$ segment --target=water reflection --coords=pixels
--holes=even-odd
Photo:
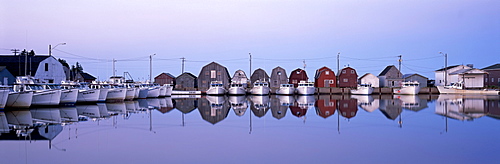
[[[174,108],[182,114],[182,121],[184,126],[184,115],[193,113],[197,109],[202,119],[211,124],[217,124],[228,117],[231,107],[236,118],[249,114],[250,120],[254,116],[260,118],[265,117],[270,109],[271,117],[277,120],[284,119],[289,111],[295,117],[303,119],[314,114],[309,114],[308,110],[314,107],[315,115],[323,119],[328,119],[337,113],[339,120],[340,116],[348,120],[354,119],[358,114],[358,109],[363,109],[368,114],[377,113],[376,109],[380,111],[387,120],[395,120],[402,127],[402,115],[405,111],[410,112],[419,112],[429,108],[429,103],[435,102],[435,114],[458,120],[469,121],[486,116],[496,119],[500,119],[500,101],[498,96],[481,96],[441,95],[437,96],[427,95],[322,95],[295,96],[265,95],[267,96],[205,96],[198,98],[183,97],[175,98],[139,99],[141,100],[109,103],[84,104],[71,107],[49,108],[35,108],[20,110],[7,110],[0,113],[0,135],[2,139],[16,139],[30,140],[37,139],[50,140],[57,136],[62,130],[63,125],[72,124],[88,120],[95,121],[120,116],[127,118],[132,114],[149,113],[151,119],[151,112],[143,112],[149,110],[157,110],[164,114],[174,113]],[[247,112],[249,108],[251,112]]]

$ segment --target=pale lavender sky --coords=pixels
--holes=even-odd
[[[315,70],[323,66],[337,70],[336,54],[340,52],[340,67],[348,65],[356,69],[360,76],[368,72],[377,75],[388,65],[397,65],[397,55],[403,55],[402,73],[419,73],[434,80],[433,71],[444,67],[444,57],[437,52],[449,53],[449,65],[464,64],[473,64],[479,69],[499,62],[500,46],[500,1],[492,0],[446,0],[442,1],[408,0],[308,1],[275,1],[271,0],[257,1],[213,1],[209,0],[189,1],[184,0],[174,1],[91,1],[70,1],[64,0],[42,1],[16,1],[0,0],[0,54],[11,54],[10,49],[33,49],[38,54],[48,54],[48,44],[55,45],[64,41],[67,45],[59,45],[53,52],[54,57],[66,59],[71,65],[80,62],[86,71],[105,81],[112,73],[112,58],[118,60],[116,65],[117,75],[129,71],[135,80],[147,79],[149,75],[149,55],[154,54],[153,77],[162,72],[167,72],[176,76],[181,73],[181,57],[186,57],[185,70],[197,75],[203,66],[213,60],[227,67],[232,76],[237,69],[243,69],[249,77],[249,52],[253,55],[252,69],[263,68],[269,73],[276,66],[284,67],[288,73],[296,68],[302,68],[305,59],[308,76],[313,79]]]

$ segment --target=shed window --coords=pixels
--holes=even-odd
[[[329,71],[326,71],[325,74],[328,75],[329,75]]]
[[[345,74],[346,72],[346,70],[342,70],[342,74]]]
[[[45,63],[45,71],[49,71],[49,64],[47,63]]]
[[[348,80],[349,79],[345,78],[344,77],[343,82],[348,82]]]
[[[485,82],[488,82],[488,78],[485,78]]]
[[[216,78],[216,70],[211,70],[211,78]]]
[[[494,82],[494,78],[491,78],[491,82]]]
[[[278,70],[277,75],[281,75],[282,74],[280,70],[279,72]]]
[[[334,80],[329,80],[329,84],[334,84]]]
[[[354,70],[351,70],[351,74],[354,74]]]

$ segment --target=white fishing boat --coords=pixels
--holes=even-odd
[[[125,99],[127,91],[123,86],[115,85],[110,85],[111,88],[108,91],[107,98],[106,96],[106,101],[123,101]]]
[[[172,89],[173,89],[172,85],[168,84],[163,84],[165,85],[160,86],[160,92],[159,97],[164,97],[171,96],[172,94]]]
[[[148,96],[148,94],[149,88],[147,84],[140,84],[139,87],[139,91],[138,98],[143,99],[147,98]]]
[[[240,96],[229,96],[228,99],[230,104],[234,111],[236,115],[241,116],[245,113],[246,109],[248,109],[248,102],[246,101],[246,97],[242,95],[238,95]]]
[[[298,96],[296,100],[296,101],[298,105],[298,107],[302,108],[303,109],[308,109],[310,107],[314,107],[314,104],[316,100],[315,99],[314,95],[301,95],[303,96]]]
[[[289,96],[277,95],[276,98],[278,98],[279,101],[281,106],[292,106],[296,100],[295,100],[294,96]]]
[[[107,97],[108,92],[110,88],[109,84],[102,84],[94,82],[89,85],[90,88],[95,90],[99,90],[98,102],[105,102]]]
[[[98,89],[93,89],[89,87],[90,86],[83,84],[79,84],[81,85],[74,85],[74,87],[78,89],[78,93],[77,100],[78,103],[82,103],[97,102],[99,99],[100,94],[100,90]]]
[[[265,95],[253,95],[249,97],[249,98],[254,109],[256,109],[258,111],[267,111],[270,107],[270,97]]]
[[[280,87],[276,90],[276,94],[281,95],[292,95],[294,94],[296,90],[293,84],[280,84]]]
[[[395,94],[399,94],[414,95],[418,94],[420,90],[419,83],[416,81],[409,81],[407,82],[402,82],[402,87],[398,89],[394,89],[393,92]]]
[[[9,94],[10,91],[8,86],[0,86],[0,109],[4,109],[7,103],[7,101]]]
[[[351,89],[351,94],[360,95],[368,95],[372,94],[373,90],[373,86],[372,88],[371,84],[358,84],[357,88],[355,89]]]
[[[250,91],[251,94],[254,95],[268,95],[270,91],[269,84],[269,83],[264,81],[256,80],[253,85],[253,87]]]
[[[315,92],[314,82],[311,82],[301,81],[298,83],[298,87],[296,89],[297,94],[302,95],[313,95]]]
[[[473,94],[492,95],[499,95],[500,93],[498,90],[480,89],[465,89],[463,81],[461,81],[457,83],[452,83],[452,85],[450,86],[437,86],[438,89],[440,94]]]
[[[169,84],[165,84],[162,86],[166,88],[165,95],[163,96],[171,96],[172,95],[173,87],[173,86]]]
[[[66,88],[61,85],[53,84],[47,84],[44,86],[53,89],[60,89],[61,91],[60,104],[65,105],[73,105],[75,104],[77,100],[78,90],[77,88]]]
[[[44,106],[59,105],[61,96],[61,90],[59,89],[51,89],[51,88],[46,86],[46,85],[35,84],[35,80],[33,77],[29,76],[20,76],[16,78],[16,83],[14,86],[24,87],[25,90],[29,91],[33,91],[33,96],[31,104],[33,106]]]
[[[244,84],[238,83],[233,82],[233,83],[230,84],[230,88],[228,90],[228,94],[231,95],[244,95],[246,94],[246,90],[243,85]]]
[[[157,84],[149,84],[148,92],[147,97],[150,98],[155,98],[159,97],[160,93],[160,86]]]
[[[224,87],[223,83],[220,81],[212,81],[209,88],[206,92],[207,95],[222,95],[226,94],[226,89]]]
[[[33,97],[33,91],[25,89],[25,86],[21,85],[14,85],[10,90],[7,100],[6,107],[15,108],[29,108],[31,105]]]
[[[126,91],[125,100],[133,100],[135,97],[137,88],[131,83],[126,83],[121,87],[125,88]]]

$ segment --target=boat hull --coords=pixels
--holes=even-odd
[[[78,91],[77,102],[83,103],[92,102],[97,102],[99,98],[100,92],[100,90],[96,89],[92,89],[90,90],[80,90]]]
[[[78,94],[78,89],[74,88],[75,89],[66,89],[61,91],[60,105],[61,104],[75,104],[77,100]]]
[[[105,102],[106,100],[109,88],[100,88],[99,91],[100,93],[99,94],[98,101],[101,102]]]
[[[228,94],[231,95],[244,95],[246,94],[246,90],[242,87],[230,87],[228,91]]]
[[[147,98],[155,98],[159,97],[160,93],[160,87],[156,87],[152,88],[149,88],[147,94]]]
[[[276,90],[276,94],[281,95],[291,95],[295,94],[295,90],[297,90],[293,87],[280,87],[280,88]]]
[[[108,90],[108,93],[106,98],[107,102],[108,100],[113,101],[123,101],[125,99],[126,95],[126,88],[112,88]]]
[[[126,88],[126,94],[125,98],[126,100],[130,100],[134,99],[136,91],[136,88]]]
[[[474,94],[491,95],[499,95],[500,93],[499,91],[493,90],[475,90],[461,89],[451,88],[447,88],[443,86],[437,86],[438,89],[440,94]]]
[[[315,87],[307,86],[298,86],[296,90],[297,92],[297,94],[302,95],[313,95],[315,92]]]
[[[59,105],[61,98],[61,90],[45,90],[43,91],[36,91],[34,92],[31,105],[34,106],[46,106]]]
[[[0,91],[0,109],[4,109],[7,103],[7,101],[9,94],[10,91],[7,89],[3,89],[1,90]]]
[[[251,92],[250,90],[251,94],[256,95],[268,95],[270,90],[270,88],[265,86],[254,86],[251,90]]]
[[[406,86],[408,87],[404,87],[399,89],[394,89],[393,93],[396,94],[414,95],[418,94],[419,90],[420,92],[420,87],[418,86]]]
[[[371,87],[358,87],[357,89],[353,89],[351,90],[351,94],[360,95],[368,95],[372,94],[373,90],[373,88]]]
[[[208,95],[223,95],[227,92],[226,91],[224,88],[220,87],[212,87],[210,88],[206,91],[207,96]]]
[[[29,91],[31,92],[11,92],[8,97],[6,107],[19,108],[29,108],[31,105],[33,97],[33,92]]]

